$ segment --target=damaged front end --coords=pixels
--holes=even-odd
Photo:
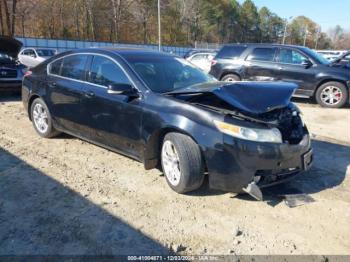
[[[233,192],[245,192],[260,200],[262,199],[260,188],[273,185],[285,181],[310,168],[312,161],[312,152],[308,130],[302,120],[300,111],[290,100],[296,88],[294,84],[276,83],[256,83],[252,82],[224,83],[205,84],[174,92],[170,94],[199,107],[217,112],[224,116],[224,121],[214,121],[215,126],[223,135],[223,142],[221,146],[217,144],[211,148],[206,148],[204,153],[208,169],[210,188]]]

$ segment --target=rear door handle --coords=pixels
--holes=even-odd
[[[94,97],[95,95],[96,94],[92,91],[89,91],[84,93],[85,97],[90,98]]]
[[[280,70],[284,70],[284,67],[280,66],[279,65],[278,70],[282,71]]]

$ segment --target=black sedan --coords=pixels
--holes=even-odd
[[[258,199],[262,198],[259,188],[281,182],[291,178],[309,168],[312,162],[312,153],[308,131],[301,118],[298,108],[290,102],[290,98],[297,87],[293,84],[244,82],[230,83],[218,81],[194,67],[183,59],[167,54],[150,51],[130,49],[86,49],[63,53],[44,62],[27,74],[23,82],[22,92],[23,102],[35,129],[41,137],[50,138],[64,132],[128,156],[144,163],[146,169],[161,167],[170,187],[178,193],[184,193],[200,188],[206,172],[209,176],[209,184],[211,188],[234,192],[247,192]]]

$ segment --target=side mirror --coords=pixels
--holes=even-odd
[[[135,90],[130,84],[118,83],[113,83],[108,86],[107,91],[108,94],[121,95],[128,95],[128,96],[137,94]]]
[[[309,60],[303,60],[301,64],[303,66],[306,68],[308,68],[312,66],[314,64]]]

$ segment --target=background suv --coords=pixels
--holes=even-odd
[[[226,45],[219,51],[212,63],[210,74],[222,81],[238,81],[242,80],[251,81],[282,81],[296,83],[299,87],[294,95],[304,97],[315,97],[317,101],[321,106],[338,108],[346,104],[349,100],[350,72],[348,68],[336,66],[325,58],[310,49],[305,47],[286,45],[262,44],[237,44],[233,45]]]
[[[11,91],[19,91],[21,87],[23,77],[26,71],[26,67],[20,63],[17,59],[17,55],[22,46],[22,43],[13,38],[5,37],[0,37],[0,91],[4,90]]]

